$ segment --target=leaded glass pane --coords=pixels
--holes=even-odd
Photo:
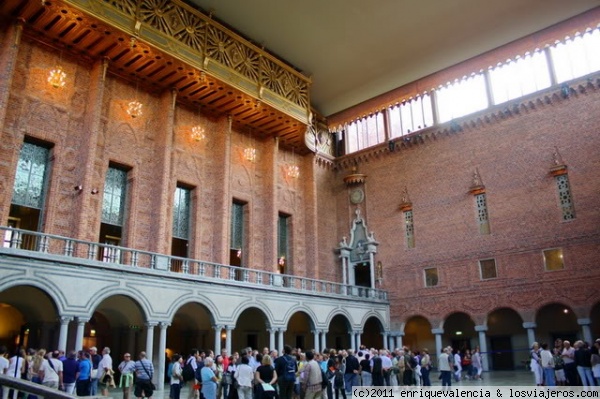
[[[559,196],[560,205],[562,210],[562,214],[563,220],[570,220],[575,219],[575,213],[574,206],[570,189],[568,175],[564,174],[565,175],[556,176],[556,180]]]
[[[414,231],[413,214],[412,210],[409,210],[404,212],[405,222],[405,230],[407,246],[409,248],[414,248],[415,244],[414,235]]]
[[[124,213],[126,194],[127,176],[127,172],[123,170],[111,167],[109,167],[105,180],[104,192],[102,210],[102,222],[122,227],[124,218]]]
[[[190,216],[190,208],[191,190],[180,187],[176,187],[175,194],[173,212],[173,235],[174,237],[187,240],[189,238]]]
[[[41,209],[43,205],[43,200],[44,186],[49,159],[49,149],[30,143],[24,143],[22,147],[16,172],[12,203],[37,209]]]
[[[424,270],[425,276],[425,285],[426,287],[430,287],[437,286],[439,281],[438,280],[438,269],[436,268],[429,268]]]
[[[287,259],[288,257],[288,217],[284,215],[279,215],[278,224],[278,258],[282,258]]]
[[[243,237],[244,215],[244,205],[239,203],[234,202],[232,205],[231,226],[231,248],[241,250],[243,247]]]

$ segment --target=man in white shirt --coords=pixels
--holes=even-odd
[[[62,389],[63,385],[63,364],[58,358],[60,355],[59,351],[54,351],[50,354],[48,354],[48,358],[43,360],[42,364],[40,368],[40,372],[42,376],[42,384],[48,387],[58,389]]]
[[[384,381],[387,387],[391,385],[390,376],[390,369],[391,369],[393,365],[388,351],[384,349],[381,349],[380,354],[382,361],[382,367],[384,375]]]
[[[102,358],[98,366],[98,373],[100,378],[99,383],[101,390],[103,396],[108,396],[109,390],[110,380],[105,380],[103,376],[109,375],[111,379],[113,373],[112,364],[112,358],[110,355],[110,348],[105,347],[102,352]]]
[[[5,356],[7,350],[6,346],[2,345],[1,347],[0,345],[0,374],[7,374],[9,363],[8,359]],[[1,397],[4,398],[8,396],[9,391],[8,387],[3,387],[0,391]],[[6,394],[5,396],[4,392],[5,390]]]

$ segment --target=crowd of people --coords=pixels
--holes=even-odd
[[[427,349],[413,351],[406,346],[393,351],[362,347],[358,351],[326,349],[322,352],[291,347],[286,345],[282,353],[265,347],[262,351],[250,348],[229,355],[225,349],[216,355],[211,351],[192,349],[187,357],[177,354],[171,356],[166,373],[166,382],[170,384],[169,399],[181,399],[182,388],[187,387],[187,399],[341,399],[348,399],[354,386],[432,386],[432,370],[437,369],[436,376],[443,386],[451,386],[453,381],[482,379],[483,357],[478,348],[458,351],[450,347],[445,347],[434,362]],[[141,351],[136,362],[126,352],[115,371],[109,348],[105,347],[99,355],[95,346],[83,351],[66,353],[56,350],[48,353],[44,350],[19,350],[11,356],[0,345],[0,373],[23,379],[79,396],[109,395],[109,388],[122,388],[123,399],[140,398],[152,398],[155,390],[153,364]],[[591,347],[582,341],[577,341],[572,347],[569,341],[557,340],[551,350],[546,343],[532,345],[530,366],[538,386],[568,385],[600,386],[600,338]],[[17,392],[3,387],[2,399],[15,399],[24,397]],[[32,394],[28,399],[37,399]]]
[[[579,340],[572,345],[568,340],[557,339],[552,348],[546,343],[540,344],[536,342],[532,345],[530,356],[530,368],[533,373],[536,386],[581,386],[585,387],[600,386],[600,338],[591,346],[586,342]]]

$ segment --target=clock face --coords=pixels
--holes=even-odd
[[[350,194],[350,201],[354,204],[358,204],[363,202],[364,198],[364,191],[361,189],[354,189]]]

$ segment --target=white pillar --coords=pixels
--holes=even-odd
[[[389,335],[388,336],[388,348],[390,351],[394,351],[397,347],[396,342],[396,336],[391,334]]]
[[[350,341],[349,348],[358,350],[355,345],[356,343],[355,337],[355,333],[354,331],[350,331],[349,333]]]
[[[67,346],[68,334],[68,330],[70,321],[72,321],[72,317],[61,317],[59,318],[60,324],[60,328],[58,345],[58,349],[61,350],[65,351],[66,355],[68,351],[66,347]]]
[[[481,360],[482,367],[483,371],[489,371],[489,358],[488,356],[486,331],[488,329],[486,325],[479,325],[475,326],[475,331],[477,331],[479,336],[479,344]]]
[[[396,347],[400,348],[400,350],[403,346],[403,338],[404,334],[403,332],[399,332],[396,337]]]
[[[156,385],[159,391],[163,391],[164,389],[165,372],[166,360],[166,353],[167,329],[170,325],[170,323],[162,322],[159,323],[160,331],[159,344],[158,363],[157,378]]]
[[[159,323],[155,322],[148,322],[145,324],[147,329],[146,334],[146,348],[145,350],[146,354],[146,358],[151,361],[153,361],[153,355],[154,333],[154,327]]]
[[[231,346],[232,334],[234,327],[230,326],[226,326],[226,345],[227,353],[231,355],[233,353],[232,350]]]
[[[528,338],[529,348],[531,348],[533,344],[536,340],[535,339],[535,329],[537,326],[535,322],[524,322],[523,325],[524,328],[527,329],[527,334]]]
[[[436,359],[441,354],[442,350],[442,336],[444,332],[445,331],[441,328],[437,328],[439,329],[432,329],[432,333],[435,335],[436,349]]]
[[[361,345],[361,337],[362,331],[357,331],[356,334],[356,350],[358,351]]]
[[[381,334],[383,338],[383,344],[381,348],[384,349],[390,349],[389,344],[389,333],[385,331],[381,333]]]
[[[320,353],[319,342],[319,331],[315,329],[316,330],[312,330],[314,346],[314,349],[315,353]]]
[[[278,333],[278,349],[280,353],[283,353],[284,343],[284,334],[286,330],[282,328],[279,328]]]
[[[325,330],[321,330],[321,350],[323,350],[327,347],[326,342],[326,337],[327,331]]]
[[[77,317],[77,328],[75,346],[75,350],[80,352],[83,348],[83,341],[85,324],[90,320],[86,318]]]
[[[276,329],[272,328],[270,328],[267,330],[269,333],[269,349],[271,350],[275,349],[275,339]]]
[[[215,335],[214,336],[214,350],[215,356],[221,353],[221,331],[224,327],[221,325],[215,325],[211,327],[213,327]]]
[[[375,268],[374,253],[372,252],[369,253],[370,265],[370,271],[371,289],[374,290],[375,288]],[[373,297],[375,294],[373,290],[372,295]]]
[[[588,318],[583,318],[581,319],[577,319],[578,324],[581,326],[583,335],[583,341],[584,341],[593,346],[593,342],[592,337],[590,326],[592,321]]]

